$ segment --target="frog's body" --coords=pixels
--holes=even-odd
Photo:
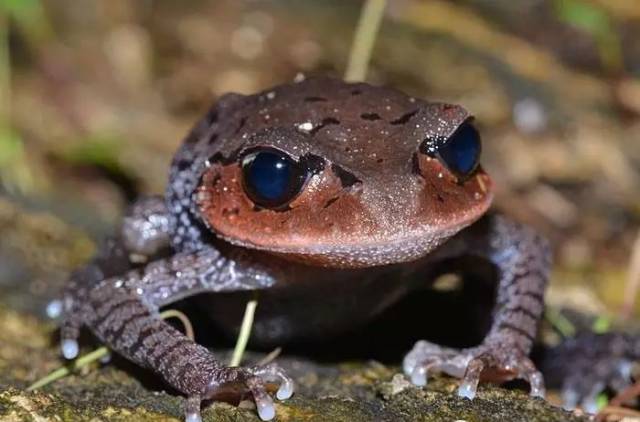
[[[463,379],[459,394],[472,398],[481,374],[491,370],[501,379],[522,378],[530,382],[532,395],[544,394],[542,378],[528,357],[543,305],[543,295],[550,263],[548,244],[532,231],[500,216],[485,216],[492,199],[492,182],[478,165],[480,141],[467,113],[462,107],[413,99],[395,90],[328,79],[315,79],[281,86],[254,96],[225,95],[192,130],[173,160],[166,197],[140,200],[125,219],[121,235],[106,246],[104,253],[72,277],[65,300],[66,318],[62,328],[63,352],[69,359],[77,355],[77,334],[84,323],[109,347],[141,365],[157,371],[168,383],[188,395],[187,418],[198,420],[200,401],[234,388],[251,390],[263,420],[273,417],[274,407],[262,384],[266,378],[283,382],[277,396],[283,400],[292,394],[292,381],[275,365],[252,368],[226,368],[208,350],[194,343],[157,317],[158,308],[185,297],[205,293],[263,290],[260,309],[253,334],[258,340],[278,343],[296,338],[325,336],[367,321],[414,289],[424,287],[442,268],[433,264],[471,254],[488,260],[498,269],[499,279],[492,326],[481,346],[461,351],[446,349],[420,340],[404,360],[404,369],[415,384],[424,384],[429,371],[443,371]],[[210,303],[213,317],[231,327],[238,323],[230,309],[243,305],[213,294]],[[133,261],[143,260],[169,247],[170,255],[134,269]]]

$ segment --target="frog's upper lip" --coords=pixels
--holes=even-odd
[[[324,267],[351,268],[360,268],[394,264],[412,261],[422,258],[461,230],[475,222],[487,211],[492,201],[492,194],[488,192],[485,200],[479,202],[455,220],[442,221],[437,224],[424,224],[411,228],[402,227],[396,230],[382,233],[378,236],[347,239],[342,236],[331,242],[316,242],[302,236],[293,239],[285,244],[257,244],[249,239],[240,239],[219,234],[221,238],[234,245],[275,253],[284,258]]]

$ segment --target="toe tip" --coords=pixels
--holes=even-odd
[[[196,413],[188,413],[185,418],[185,422],[202,422],[202,419],[200,415]]]
[[[279,400],[286,400],[290,398],[293,394],[293,387],[292,383],[284,382],[277,391],[276,394],[276,398]]]
[[[459,397],[470,399],[470,400],[475,398],[476,393],[476,389],[472,384],[467,382],[463,382],[458,389],[457,393]]]
[[[79,351],[79,347],[77,341],[71,339],[67,339],[62,341],[61,346],[61,351],[64,358],[69,360],[74,359],[78,356]]]
[[[58,319],[62,314],[63,309],[62,302],[62,301],[57,299],[49,302],[46,307],[46,313],[48,318],[53,319]]]
[[[427,383],[426,370],[425,372],[424,368],[416,367],[411,373],[410,378],[412,383],[417,386],[422,387],[426,385]]]
[[[273,403],[274,402],[268,402],[266,403],[261,403],[257,404],[258,416],[259,414],[260,419],[264,421],[268,421],[272,420],[275,416],[275,407]]]

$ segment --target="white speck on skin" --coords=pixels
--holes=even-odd
[[[266,94],[267,99],[271,100],[275,98],[276,96],[275,92],[271,91]]]
[[[440,178],[440,179],[444,177],[444,175],[441,171],[439,174],[438,172],[438,178]]]
[[[302,131],[308,132],[312,130],[313,128],[313,124],[310,122],[306,122],[298,125],[298,129]]]

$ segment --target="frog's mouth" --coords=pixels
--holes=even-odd
[[[220,165],[211,167],[205,175],[196,195],[196,199],[202,220],[220,237],[229,243],[251,249],[266,251],[287,259],[315,266],[339,268],[364,268],[413,261],[425,256],[461,230],[479,219],[489,208],[493,197],[490,178],[479,168],[474,176],[461,183],[455,177],[447,175],[430,180],[416,179],[403,195],[411,200],[409,206],[402,206],[390,199],[387,192],[369,192],[366,188],[344,190],[338,178],[328,166],[320,176],[318,184],[309,195],[302,195],[286,210],[276,211],[256,208],[244,193],[237,165]],[[437,159],[428,165],[438,166]]]
[[[432,229],[424,228],[411,233],[403,232],[399,237],[386,239],[383,243],[327,244],[320,244],[305,248],[257,248],[269,251],[285,259],[315,266],[337,268],[364,268],[409,262],[417,260],[429,254],[461,230],[471,224],[474,220],[467,223],[453,227]],[[224,238],[231,243],[237,243],[232,239]]]

